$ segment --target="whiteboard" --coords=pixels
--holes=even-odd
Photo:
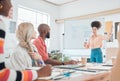
[[[84,42],[89,40],[90,37],[92,33],[91,25],[91,21],[92,22],[96,20],[101,22],[102,26],[100,30],[99,29],[100,32],[98,33],[104,33],[104,27],[103,29],[104,25],[104,18],[99,18],[97,19],[91,19],[77,20],[73,20],[65,21],[64,26],[65,24],[64,28],[64,32],[63,43],[63,48],[66,49],[79,49],[84,48]]]

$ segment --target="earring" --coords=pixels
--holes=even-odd
[[[0,9],[4,8],[3,7],[2,3],[1,5],[0,3]]]

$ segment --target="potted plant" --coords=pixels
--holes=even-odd
[[[49,56],[50,58],[55,60],[62,61],[62,58],[65,63],[67,61],[70,60],[70,58],[61,53],[60,50],[52,50],[49,54]]]

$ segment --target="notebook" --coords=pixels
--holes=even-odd
[[[79,64],[75,64],[73,65],[64,65],[54,66],[54,68],[58,68],[65,69],[71,69],[75,68],[84,67],[86,65]]]
[[[92,67],[88,67],[87,69],[91,70],[102,71],[109,71],[112,67],[99,66],[96,66]]]
[[[69,70],[71,71],[64,73],[65,72],[60,73],[62,72],[52,72],[52,75],[47,77],[41,77],[37,79],[51,80],[56,80],[61,79],[68,75],[69,74],[70,75],[72,73],[77,72],[75,71]]]
[[[42,68],[40,67],[30,67],[26,69],[30,70],[38,70]]]

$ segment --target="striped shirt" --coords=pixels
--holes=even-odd
[[[2,20],[0,18],[0,81],[30,81],[34,80],[38,77],[37,72],[33,70],[29,70],[17,71],[9,69],[5,67],[5,64],[4,59],[5,61],[4,54],[4,48],[5,34],[6,34],[5,30],[5,26]]]

